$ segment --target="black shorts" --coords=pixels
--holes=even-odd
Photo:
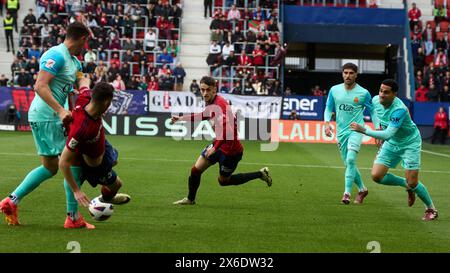
[[[117,163],[118,157],[118,151],[114,148],[112,146],[106,139],[105,141],[105,151],[102,162],[99,166],[95,167],[91,167],[86,164],[83,159],[82,164],[82,172],[81,177],[82,177],[81,181],[87,180],[92,187],[96,187],[98,184],[103,185],[109,185],[113,184],[116,180],[117,176],[116,172],[111,168]]]
[[[225,177],[230,177],[232,174],[236,169],[240,160],[242,159],[243,153],[231,156],[228,156],[222,153],[221,149],[216,150],[214,154],[207,158],[206,158],[205,154],[208,148],[213,146],[213,144],[210,144],[204,148],[201,154],[201,155],[209,161],[213,165],[219,162],[219,174]]]

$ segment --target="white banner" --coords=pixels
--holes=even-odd
[[[248,96],[229,94],[220,93],[219,95],[228,100],[231,106],[234,113],[240,112],[245,118],[264,119],[279,119],[280,117],[282,102],[282,97],[268,96]]]
[[[182,113],[197,113],[202,111],[204,107],[203,98],[195,96],[192,92],[174,91],[149,91],[149,111],[152,112]]]
[[[218,95],[223,97],[230,103],[233,113],[239,112],[244,118],[265,119],[279,119],[281,111],[282,101],[282,97],[268,96],[244,96],[231,94],[219,93]],[[204,107],[204,103],[201,97],[196,96],[190,92],[168,91],[150,91],[149,104],[149,108],[150,112],[183,113],[197,113],[203,111]]]

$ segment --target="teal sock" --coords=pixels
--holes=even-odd
[[[356,172],[354,181],[360,192],[366,189],[366,188],[362,180],[360,172],[358,168],[356,166]]]
[[[64,185],[66,196],[67,214],[73,219],[71,220],[76,220],[78,217],[78,203],[74,196],[73,192],[68,184],[66,180],[64,180]],[[73,175],[78,186],[81,187],[81,167],[75,166],[71,166],[73,167],[70,167],[72,174]]]
[[[423,184],[419,181],[418,185],[414,188],[410,190],[414,191],[426,206],[428,208],[433,208],[434,210],[434,205],[427,189]]]
[[[394,175],[390,173],[387,173],[379,183],[380,184],[394,186],[401,186],[405,188],[407,188],[407,183],[405,178]]]
[[[345,176],[345,192],[347,193],[351,193],[352,185],[355,179],[356,173],[356,157],[357,153],[352,150],[347,151],[347,156],[345,161],[346,165]]]
[[[11,195],[12,199],[15,204],[18,204],[20,200],[31,192],[39,186],[43,182],[53,176],[51,172],[42,165],[29,172],[22,182],[14,191]]]

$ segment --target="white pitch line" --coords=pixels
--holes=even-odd
[[[280,167],[285,167],[308,168],[317,168],[338,169],[344,169],[344,166],[320,165],[293,164],[283,163],[271,163],[249,162],[245,162],[242,161],[238,164],[245,165],[271,166]],[[127,160],[146,161],[173,162],[190,162],[194,163],[196,159],[189,160],[185,159],[175,159],[153,158],[139,158],[127,157],[123,157],[119,159]],[[450,174],[450,171],[438,170],[425,170],[421,169],[420,172],[427,173],[439,173]],[[9,153],[0,153],[0,155],[25,156],[36,156],[36,154]],[[358,167],[359,169],[364,170],[371,170],[371,167]],[[450,157],[450,155],[441,154],[428,151],[427,152],[448,157]],[[403,169],[391,169],[394,171],[398,171],[403,172]]]
[[[448,154],[438,153],[426,150],[421,150],[422,152],[434,155],[445,157],[450,158],[450,155]]]

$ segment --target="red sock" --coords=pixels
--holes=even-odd
[[[113,198],[117,193],[117,191],[113,191],[108,188],[109,187],[104,186],[103,185],[101,189],[102,197],[103,201],[111,201]]]

